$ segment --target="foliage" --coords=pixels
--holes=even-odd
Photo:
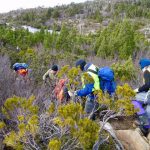
[[[137,69],[135,69],[135,67],[131,58],[130,56],[129,59],[125,61],[112,64],[112,69],[114,70],[115,74],[115,79],[118,81],[125,82],[129,81],[133,80],[132,81],[136,80],[137,76]]]
[[[15,50],[13,52],[12,50],[8,53],[11,54],[16,55],[18,55],[14,57],[19,57],[20,60],[20,58],[17,53],[18,52],[17,47],[21,50],[21,53],[25,52],[27,49],[31,49],[36,46],[37,48],[41,43],[44,47],[44,48],[50,52],[56,50],[61,53],[64,52],[70,53],[77,54],[81,55],[86,53],[87,52],[82,50],[84,50],[83,46],[86,45],[88,45],[88,40],[90,39],[85,38],[78,34],[77,30],[74,28],[71,29],[71,30],[65,25],[63,25],[61,31],[59,35],[57,32],[55,32],[49,33],[42,28],[40,31],[33,34],[25,30],[21,29],[13,31],[9,28],[5,27],[0,27],[0,32],[2,36],[0,38],[1,41],[6,48],[8,44],[9,45],[12,47],[10,48]]]
[[[5,123],[4,122],[0,122],[0,129],[1,129],[5,127]]]
[[[96,21],[101,23],[103,21],[103,17],[101,13],[100,13],[97,9],[94,13],[89,16],[89,18],[94,19],[92,20],[96,20]]]
[[[79,83],[80,79],[79,74],[80,73],[80,69],[75,67],[72,67],[70,70],[69,66],[66,66],[62,67],[62,68],[59,72],[57,76],[60,78],[63,78],[68,79],[67,85],[68,89],[72,90],[76,90],[80,85],[80,81]]]
[[[52,16],[53,8],[50,7],[50,9],[49,7],[46,13],[46,17],[49,18]]]
[[[149,4],[148,0],[141,0],[131,5],[130,3],[119,3],[115,5],[115,16],[117,16],[118,17],[121,13],[125,13],[126,17],[130,18],[141,17],[149,18],[150,17],[150,13]]]
[[[41,28],[41,30],[33,34],[26,30],[19,28],[14,30],[9,26],[0,26],[0,51],[1,55],[7,55],[10,59],[12,63],[5,61],[1,56],[1,66],[0,73],[3,80],[0,80],[2,85],[0,95],[1,99],[2,113],[5,117],[4,121],[0,121],[0,129],[5,138],[4,139],[3,143],[17,150],[28,149],[52,149],[56,150],[59,149],[63,150],[76,149],[92,149],[94,144],[104,135],[101,134],[107,135],[106,133],[102,133],[104,124],[110,120],[108,119],[121,115],[125,116],[134,114],[137,110],[135,110],[131,102],[135,94],[130,86],[123,82],[135,81],[137,77],[136,70],[132,60],[132,56],[136,56],[141,48],[139,44],[143,45],[147,48],[148,44],[145,42],[145,38],[137,31],[140,25],[133,21],[124,19],[122,22],[119,19],[120,14],[125,14],[126,18],[142,17],[149,18],[149,0],[140,0],[139,2],[131,5],[128,3],[118,3],[113,7],[110,3],[107,7],[106,2],[96,1],[91,6],[91,2],[87,2],[85,5],[72,3],[68,6],[65,6],[45,9],[39,8],[40,12],[35,10],[29,11],[23,11],[20,16],[14,17],[14,19],[10,17],[13,22],[16,18],[16,23],[30,25]],[[117,86],[116,95],[111,97],[106,93],[102,93],[102,91],[96,91],[98,99],[97,100],[100,105],[103,104],[107,106],[107,110],[100,111],[101,119],[94,122],[87,117],[83,109],[84,103],[83,104],[84,98],[74,97],[66,104],[58,105],[58,104],[51,91],[51,87],[45,88],[45,85],[37,84],[35,83],[41,83],[44,72],[54,63],[60,64],[62,68],[57,75],[58,79],[64,78],[67,79],[67,86],[69,90],[75,91],[81,88],[80,70],[79,68],[71,67],[76,59],[95,55],[105,58],[115,58],[119,62],[112,65],[112,68],[115,73],[115,79],[123,84],[123,86]],[[76,28],[65,22],[61,26],[60,32],[56,32],[57,21],[59,22],[60,16],[64,22],[64,17],[75,18],[76,13],[95,22],[101,22],[108,17],[104,17],[102,11],[103,5],[106,5],[107,12],[111,11],[116,18],[117,22],[110,23],[108,27],[104,27],[95,34],[81,35]],[[30,78],[33,84],[24,83],[21,81],[17,81],[10,68],[14,62],[24,62],[29,64],[31,70]],[[54,26],[54,32],[50,33],[46,30],[45,25],[48,20],[55,22],[49,26]],[[93,82],[86,73],[82,74],[87,82]],[[33,92],[36,96],[29,97]],[[62,67],[65,63],[70,65]],[[14,95],[19,95],[22,97],[12,96]],[[99,121],[103,121],[101,126]],[[92,52],[94,47],[95,54]],[[48,100],[48,104],[44,102]]]
[[[64,53],[66,57],[68,55],[73,55],[77,56],[84,55],[84,56],[91,55],[91,51],[92,47],[93,47],[97,56],[104,57],[104,58],[109,57],[113,58],[116,57],[120,59],[126,59],[130,56],[135,55],[142,48],[138,45],[140,43],[147,47],[148,45],[145,41],[143,36],[138,32],[136,31],[137,27],[136,27],[130,22],[125,20],[125,21],[116,24],[112,23],[106,28],[102,32],[98,32],[97,35],[89,35],[87,36],[79,34],[76,28],[71,28],[66,25],[68,24],[63,24],[61,28],[60,34],[56,32],[49,33],[48,31],[43,28],[42,27],[40,31],[33,34],[28,31],[21,29],[17,29],[14,31],[10,28],[1,26],[0,29],[1,36],[0,39],[4,47],[9,47],[10,50],[6,52],[11,58],[13,62],[18,61],[23,61],[22,56],[26,57],[26,51],[29,52],[28,49],[37,48],[41,46],[43,47],[43,51],[46,50],[48,54],[52,54],[53,52],[57,52],[60,58]],[[32,50],[32,56],[37,55],[37,51]]]
[[[132,23],[126,20],[122,22],[116,24],[112,23],[100,33],[98,38],[96,39],[96,43],[94,48],[97,55],[105,58],[109,56],[110,57],[118,57],[121,59],[126,59],[130,56],[132,56],[135,52],[139,51],[139,48],[136,46],[138,41],[144,40],[144,38],[142,39],[141,37],[143,36],[139,33],[137,33]]]
[[[32,96],[27,99],[15,96],[11,98],[8,98],[5,102],[3,109],[2,109],[4,114],[10,118],[13,117],[13,118],[16,123],[16,129],[18,130],[13,130],[9,131],[9,134],[7,134],[4,140],[4,143],[9,146],[13,147],[14,149],[18,149],[18,147],[22,146],[23,148],[24,143],[31,141],[34,142],[34,138],[37,134],[39,129],[39,125],[38,112],[38,107],[35,105],[33,105],[35,98],[36,97]],[[9,107],[9,111],[8,109]]]
[[[96,143],[102,134],[106,135],[100,130],[103,130],[103,124],[102,126],[97,122],[90,120],[84,113],[82,103],[74,103],[72,98],[67,104],[63,105],[58,105],[57,100],[52,100],[48,105],[46,110],[44,107],[40,98],[40,102],[37,102],[34,96],[29,97],[28,99],[15,96],[6,100],[2,109],[3,114],[7,117],[8,120],[13,120],[14,124],[14,128],[8,124],[1,123],[1,129],[5,135],[4,143],[9,146],[13,147],[15,149],[27,149],[31,148],[40,149],[60,149],[64,150],[72,148],[73,149],[92,149],[94,144]],[[99,90],[97,94],[98,98],[98,104],[105,104],[107,107],[107,111],[111,111],[116,115],[131,115],[136,112],[136,111],[131,103],[131,99],[133,98],[135,94],[129,86],[125,84],[124,86],[118,86],[115,99],[114,97],[110,97],[106,93],[104,94]],[[58,78],[64,78],[64,77],[68,79],[68,88],[75,90],[81,86],[79,82],[79,78],[80,74],[79,68],[70,68],[70,66],[64,66],[58,74]],[[110,116],[105,117],[104,125],[107,122],[107,118],[112,117]],[[39,103],[39,106],[35,105]]]
[[[101,104],[103,104],[107,106],[108,108],[108,110],[115,110],[113,111],[118,112],[125,115],[129,115],[129,116],[134,114],[134,113],[138,111],[134,109],[134,105],[131,102],[131,100],[133,100],[135,96],[135,92],[133,90],[128,84],[124,84],[123,86],[117,86],[116,93],[117,94],[112,97],[110,97],[107,93],[103,94],[102,91],[99,91],[98,94],[98,102]]]
[[[98,134],[99,128],[98,124],[97,124],[94,122],[86,118],[82,120],[80,120],[79,125],[79,130],[78,128],[77,133],[73,133],[75,134],[75,136],[79,137],[79,141],[81,142],[83,148],[86,149],[91,149],[93,145],[98,138]]]
[[[94,143],[97,139],[98,138],[98,134],[99,126],[94,122],[86,118],[82,118],[83,112],[82,107],[79,103],[75,104],[71,103],[64,106],[59,106],[58,109],[59,116],[54,120],[59,126],[63,127],[68,126],[70,127],[72,136],[77,138],[78,139],[80,143],[84,150],[85,149],[91,149]]]
[[[87,40],[84,37],[84,39],[81,37],[79,35],[76,29],[74,28],[70,29],[64,24],[63,23],[59,37],[57,39],[56,45],[56,49],[62,52],[67,51],[65,52],[70,52],[74,54],[78,54],[80,55],[84,54],[82,47],[82,45],[84,45],[85,44]]]
[[[60,17],[60,13],[58,9],[55,9],[52,13],[52,17],[55,18],[59,18]]]
[[[79,13],[83,11],[82,10],[83,6],[80,4],[71,3],[69,8],[66,9],[65,12],[67,15],[71,17],[71,16],[75,16],[77,14],[81,14]]]
[[[49,142],[48,149],[53,150],[60,150],[61,146],[61,141],[58,139],[53,139]]]
[[[6,15],[6,20],[14,24],[21,25],[25,24],[31,26],[40,28],[45,27],[45,28],[50,27],[52,30],[53,23],[58,21],[58,25],[59,24],[59,20],[64,21],[66,22],[66,18],[69,19],[71,18],[75,23],[76,16],[78,16],[77,18],[83,17],[85,19],[91,18],[95,21],[100,22],[104,19],[114,19],[121,20],[127,17],[128,18],[135,18],[137,17],[141,19],[150,17],[149,1],[147,0],[143,0],[133,1],[135,0],[127,1],[120,1],[119,3],[116,1],[112,1],[108,2],[103,0],[101,1],[93,0],[95,1],[86,2],[77,4],[73,3],[72,3],[68,5],[57,6],[53,8],[49,7],[50,8],[42,8],[40,7],[31,9],[27,9],[20,12],[15,11],[10,14]]]
[[[116,91],[116,92],[118,99],[116,102],[115,106],[117,106],[119,110],[119,108],[121,108],[125,110],[125,114],[128,115],[132,115],[138,111],[135,109],[134,110],[134,106],[135,105],[131,104],[131,100],[133,100],[135,96],[135,93],[131,87],[127,84],[125,84],[125,85],[121,87],[122,86],[118,86],[117,90]]]
[[[70,137],[76,141],[73,145],[71,145],[76,147],[76,143],[77,143],[84,149],[91,148],[98,136],[99,125],[96,123],[88,119],[83,117],[84,113],[80,104],[70,103],[71,104],[64,105],[58,107],[55,112],[51,110],[51,112],[48,117],[52,119],[49,123],[50,127],[52,125],[57,127],[54,128],[59,128],[61,131],[62,136],[60,136],[53,131],[50,132],[48,136],[52,136],[49,140],[49,143],[48,141],[46,142],[49,149],[59,149],[66,145],[70,141]],[[36,98],[32,96],[28,99],[13,96],[15,97],[7,99],[4,105],[3,112],[3,113],[11,118],[13,114],[14,121],[16,122],[16,129],[12,129],[7,131],[8,132],[6,136],[5,135],[4,143],[9,146],[13,147],[15,149],[24,148],[28,148],[28,147],[37,149],[41,147],[42,146],[38,140],[37,138],[38,136],[40,141],[43,136],[46,136],[48,132],[46,134],[45,129],[46,128],[42,128],[43,126],[48,120],[48,119],[45,120],[46,122],[42,122],[42,116],[38,117],[38,115],[37,106],[34,106],[33,103],[35,99]],[[2,125],[1,129],[5,129],[9,128],[8,125],[6,127],[3,122]],[[53,117],[54,113],[58,114],[56,115],[58,116]],[[10,107],[10,110],[5,109]],[[41,132],[43,132],[42,136],[41,138]],[[55,135],[54,137],[51,135],[53,134]],[[87,143],[88,140],[88,145]]]

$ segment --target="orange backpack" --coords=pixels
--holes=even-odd
[[[68,80],[66,79],[60,79],[56,85],[55,90],[54,88],[54,93],[57,99],[57,101],[58,99],[60,103],[63,101],[64,97],[64,92],[65,82]]]
[[[24,77],[25,76],[28,74],[28,70],[26,69],[19,69],[17,72],[18,74]]]

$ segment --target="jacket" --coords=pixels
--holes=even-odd
[[[150,88],[150,65],[146,67],[145,67],[141,70],[143,70],[143,79],[144,83],[140,88],[139,86],[138,92],[148,92],[148,91]]]
[[[93,93],[94,91],[99,89],[99,80],[98,75],[96,75],[93,73],[87,70],[90,70],[88,69],[95,71],[96,71],[97,67],[94,65],[90,63],[88,64],[84,67],[84,71],[86,72],[88,77],[92,80],[89,81],[91,82],[87,81],[86,76],[85,77],[83,72],[82,79],[82,86],[83,88],[81,89],[76,91],[76,95],[81,96],[88,96],[90,99],[94,99],[95,97]]]
[[[46,78],[50,78],[51,80],[55,79],[55,76],[51,73],[51,69],[50,69],[43,75],[43,79],[45,82]]]

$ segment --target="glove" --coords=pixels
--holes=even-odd
[[[77,96],[76,90],[75,92],[68,91],[68,93],[70,97],[74,97]]]
[[[139,92],[138,89],[139,88],[133,90],[135,91],[133,92],[138,93]]]
[[[68,91],[69,96],[72,97],[74,96],[74,93],[70,91]]]

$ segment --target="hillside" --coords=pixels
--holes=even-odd
[[[8,13],[0,14],[0,149],[5,150],[104,150],[148,150],[150,147],[150,134],[148,130],[142,130],[145,122],[150,126],[150,122],[146,120],[145,111],[140,117],[136,114],[138,110],[134,104],[136,103],[135,97],[140,86],[143,86],[143,73],[141,69],[143,67],[149,72],[148,68],[143,66],[139,63],[142,58],[146,58],[146,65],[150,63],[150,0],[96,0],[83,3],[58,6],[51,8],[40,8],[15,10]],[[110,80],[105,80],[96,73],[105,66],[109,66],[109,71],[107,74]],[[150,105],[138,104],[143,108]],[[138,125],[137,119],[143,119]],[[88,112],[88,107],[90,107],[92,112]],[[88,67],[92,67],[88,71],[85,71]],[[105,81],[108,86],[104,86]],[[106,90],[109,86],[110,91]]]
[[[100,0],[96,0],[92,1],[88,1],[84,3],[80,3],[78,4],[72,3],[68,5],[57,6],[53,8],[41,8],[41,7],[33,9],[18,10],[3,14],[0,15],[0,22],[7,22],[14,25],[29,25],[33,27],[40,28],[54,29],[54,25],[58,30],[60,30],[63,23],[65,23],[69,26],[72,27],[76,27],[80,32],[81,33],[95,33],[96,31],[104,26],[108,26],[108,25],[111,21],[115,19],[117,21],[125,19],[123,18],[128,18],[138,23],[140,22],[143,26],[149,24],[150,9],[149,8],[149,1],[147,0],[114,0],[110,1]]]

